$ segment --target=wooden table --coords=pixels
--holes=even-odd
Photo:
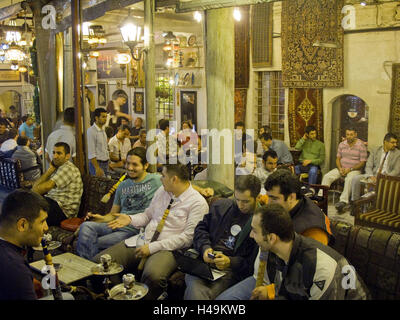
[[[61,268],[58,272],[58,276],[60,281],[68,285],[79,280],[83,279],[92,275],[91,269],[98,264],[91,261],[78,256],[71,253],[64,253],[53,257],[53,263],[61,263]],[[41,273],[42,268],[46,265],[44,260],[40,260],[35,262],[30,263],[31,268]]]

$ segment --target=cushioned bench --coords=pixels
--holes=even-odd
[[[378,177],[375,191],[375,195],[356,201],[354,210],[355,216],[355,225],[369,226],[371,227],[400,232],[400,177],[396,177],[380,175]],[[370,209],[364,213],[362,209],[365,205],[369,205]]]
[[[337,221],[332,221],[331,227],[336,239],[335,243],[332,247],[345,256],[354,267],[369,289],[373,299],[386,300],[400,299],[400,233],[393,232],[386,230],[365,227],[363,226],[352,226],[346,223]]]

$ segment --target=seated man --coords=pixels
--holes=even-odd
[[[278,157],[278,165],[283,164],[293,164],[293,158],[288,148],[284,142],[280,140],[272,139],[272,135],[269,133],[263,133],[260,138],[264,151],[268,151],[270,149],[274,150],[277,153]]]
[[[268,125],[265,125],[260,128],[259,128],[258,132],[257,147],[257,155],[258,157],[262,157],[264,153],[264,148],[263,150],[262,144],[260,138],[263,133],[267,133],[272,134],[272,130],[271,129]]]
[[[34,134],[34,129],[41,126],[37,126],[36,123],[35,124],[33,118],[31,115],[27,115],[25,122],[22,123],[18,130],[19,130],[19,135],[28,137],[31,141],[35,139]]]
[[[0,147],[2,143],[8,139],[8,134],[7,125],[5,121],[1,119],[0,120]]]
[[[18,137],[18,131],[15,129],[10,129],[8,132],[8,139],[3,142],[0,148],[0,151],[4,153],[10,153],[10,151],[15,150],[16,150],[17,146],[17,142],[16,141]],[[11,152],[10,158],[11,156],[13,152]]]
[[[271,204],[256,209],[252,223],[251,237],[256,241],[260,248],[255,265],[254,274],[226,291],[217,298],[221,300],[230,299],[249,300],[346,300],[366,300],[370,298],[368,290],[362,280],[353,268],[354,289],[350,286],[346,288],[343,284],[343,268],[350,265],[347,259],[330,247],[324,245],[319,242],[296,233],[293,221],[287,211],[280,204]]]
[[[346,140],[340,143],[338,149],[336,163],[337,168],[333,169],[323,176],[321,185],[326,185],[330,187],[333,182],[341,177],[345,177],[345,182],[343,191],[340,197],[340,201],[334,205],[339,213],[341,214],[348,203],[351,189],[352,180],[355,176],[359,175],[367,160],[367,150],[363,142],[357,138],[357,132],[355,128],[350,128],[346,130]]]
[[[81,175],[79,170],[73,163],[69,161],[70,157],[70,148],[68,144],[64,142],[59,142],[54,145],[53,152],[53,159],[48,170],[34,183],[32,190],[37,193],[44,196],[50,206],[48,213],[48,226],[58,226],[65,219],[74,217],[78,214],[81,198],[83,191],[83,185]]]
[[[23,171],[24,180],[33,181],[37,180],[41,176],[41,172],[40,168],[42,164],[40,158],[35,151],[32,151],[29,147],[29,138],[20,136],[17,139],[17,145],[18,143],[17,150],[12,154],[12,159],[16,159],[20,161],[21,165],[22,173]]]
[[[186,288],[184,300],[212,300],[223,291],[251,274],[253,264],[257,251],[256,244],[253,240],[249,238],[250,227],[252,216],[256,206],[256,200],[260,190],[261,186],[259,179],[251,175],[236,177],[235,188],[235,200],[227,199],[222,199],[214,202],[209,212],[197,226],[194,233],[193,246],[200,254],[200,257],[207,263],[214,264],[217,269],[227,271],[226,275],[215,281],[204,280],[196,276],[188,274],[185,275]],[[210,259],[207,253],[215,253],[215,259]]]
[[[320,166],[324,162],[325,158],[325,145],[320,141],[316,139],[317,135],[316,127],[312,126],[306,126],[304,136],[298,141],[295,147],[298,150],[302,151],[299,158],[300,164],[295,165],[295,172],[298,176],[302,173],[308,173],[308,184],[316,184],[317,182],[318,171]]]
[[[253,174],[254,175],[260,179],[262,187],[263,190],[264,186],[264,185],[269,175],[273,173],[276,169],[277,168],[278,156],[276,152],[271,149],[265,152],[264,153],[262,159],[262,167],[257,167]]]
[[[148,208],[142,213],[131,216],[123,214],[117,214],[118,218],[108,224],[111,229],[120,228],[131,224],[135,228],[145,228],[145,244],[137,248],[128,246],[123,241],[99,253],[94,260],[99,262],[102,254],[109,254],[119,264],[123,265],[125,273],[137,271],[141,258],[144,262],[144,267],[140,282],[144,283],[149,287],[149,291],[145,298],[153,301],[164,291],[159,282],[167,279],[178,268],[172,251],[180,249],[188,248],[192,245],[194,230],[198,223],[209,210],[207,202],[200,194],[192,188],[189,180],[189,173],[186,165],[178,164],[163,165],[161,181],[163,185],[156,192]],[[131,239],[125,240],[128,244]]]
[[[367,178],[372,184],[376,184],[377,175],[380,173],[381,174],[392,176],[400,176],[400,150],[396,149],[397,144],[398,140],[396,135],[391,133],[387,133],[384,138],[383,146],[377,148],[372,151],[368,158],[365,169],[365,174],[354,177],[352,181],[352,196],[351,194],[352,201],[358,200],[360,198],[360,194],[361,180]]]
[[[270,175],[267,179],[265,185],[269,201],[268,203],[279,203],[288,211],[293,221],[296,232],[303,235],[314,239],[326,245],[333,237],[330,228],[330,223],[329,219],[314,202],[307,197],[301,194],[301,184],[295,175],[291,174],[288,170],[280,169]]]
[[[129,138],[130,134],[129,127],[125,125],[121,125],[118,130],[115,136],[110,139],[108,143],[110,154],[110,167],[115,171],[119,172],[123,172],[124,170],[127,153],[131,150],[131,143]]]
[[[128,226],[116,229],[112,229],[106,224],[115,218],[114,214],[119,213],[128,214],[132,215],[143,212],[149,205],[155,193],[161,185],[160,175],[146,172],[149,165],[146,158],[146,152],[144,148],[139,147],[129,151],[126,158],[125,167],[127,171],[127,177],[118,187],[116,191],[113,205],[110,213],[104,216],[97,214],[89,213],[86,219],[90,219],[95,221],[84,222],[80,227],[76,251],[78,255],[90,260],[99,252],[112,246],[117,243],[138,233],[138,229],[132,226]]]
[[[141,129],[139,133],[139,139],[134,143],[133,148],[138,147],[142,147],[146,149],[147,147],[146,140],[147,134],[146,129]]]
[[[40,245],[43,235],[47,232],[48,228],[46,221],[49,206],[42,196],[26,190],[18,189],[7,195],[3,202],[0,215],[0,300],[36,300],[38,297],[35,291],[34,279],[29,266],[24,258],[25,250],[26,247],[36,247]],[[70,294],[63,293],[63,299],[74,299]],[[46,298],[47,301],[52,298]]]

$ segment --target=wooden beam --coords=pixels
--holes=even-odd
[[[176,13],[180,13],[205,10],[222,8],[242,6],[247,5],[251,5],[261,3],[282,1],[280,0],[194,0],[189,2],[178,2],[176,6]]]
[[[81,74],[81,61],[78,56],[79,50],[79,41],[78,26],[80,23],[79,19],[80,5],[80,0],[71,0],[71,12],[73,21],[72,36],[72,48],[74,82],[74,90],[75,112],[75,119],[76,141],[76,164],[82,175],[85,171],[85,159],[83,151],[82,130],[82,105]]]
[[[113,0],[107,0],[101,3],[82,10],[82,19],[81,23],[94,20],[106,14],[106,12],[124,8],[131,5],[142,1],[140,0],[121,0],[117,1]],[[57,32],[62,32],[71,26],[71,16],[68,16],[61,21],[57,26]]]
[[[146,127],[147,131],[151,130],[156,128],[156,119],[155,106],[156,102],[155,97],[155,51],[154,26],[154,18],[155,4],[154,0],[144,0],[144,4],[145,8],[144,15],[145,20],[144,23],[144,28],[145,36],[148,36],[148,46],[144,61],[145,81],[145,98],[146,120]],[[149,165],[149,172],[156,172],[156,165]],[[148,148],[155,142],[148,141]]]

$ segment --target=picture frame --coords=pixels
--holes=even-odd
[[[105,107],[107,104],[108,99],[107,90],[107,82],[98,82],[97,85],[97,90],[98,106],[101,107]]]
[[[0,82],[21,82],[21,73],[18,71],[11,70],[7,69],[0,69]]]
[[[137,114],[144,114],[144,93],[142,92],[135,92],[134,95],[134,112]]]
[[[180,99],[181,119],[181,123],[184,121],[188,121],[190,120],[193,124],[197,125],[197,91],[180,91]]]

